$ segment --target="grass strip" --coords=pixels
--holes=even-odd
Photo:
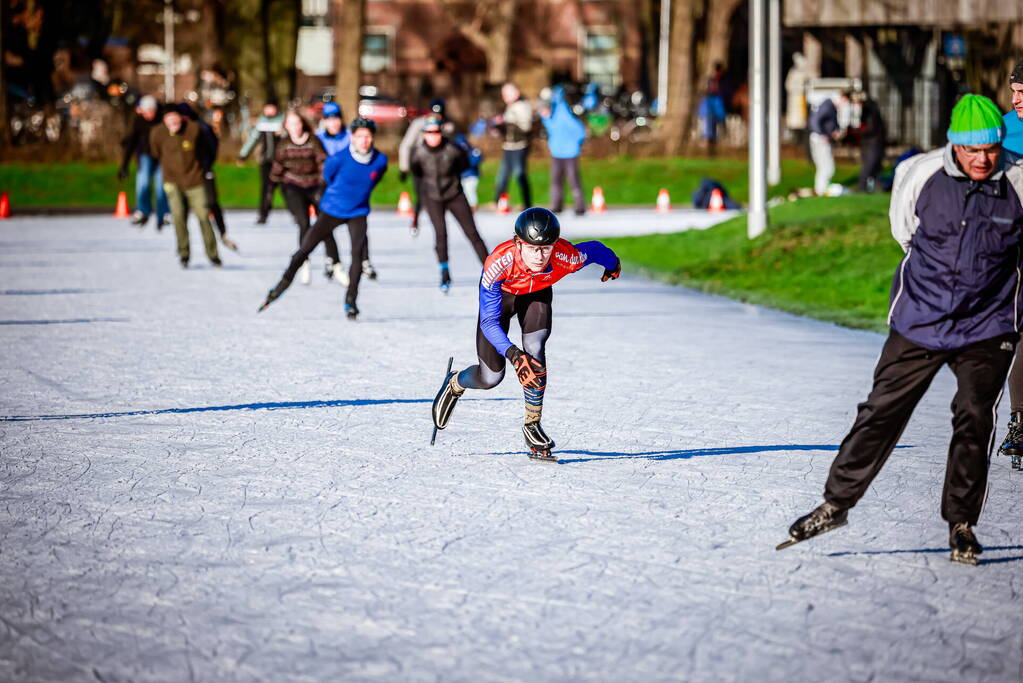
[[[803,315],[849,327],[883,332],[887,329],[886,318],[892,277],[903,252],[891,236],[887,216],[889,195],[854,195],[834,198],[813,198],[785,203],[770,210],[770,226],[767,232],[753,241],[746,238],[746,216],[740,216],[707,230],[602,240],[619,254],[627,270],[635,269],[663,281]]]

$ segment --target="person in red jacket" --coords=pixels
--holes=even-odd
[[[478,363],[457,372],[449,372],[433,404],[433,418],[436,429],[445,429],[456,403],[467,388],[487,390],[499,385],[504,376],[506,359],[512,362],[517,377],[524,389],[525,418],[522,430],[532,458],[545,460],[557,460],[550,454],[556,443],[546,435],[540,424],[544,392],[547,380],[545,346],[550,334],[552,319],[552,284],[592,263],[604,266],[602,281],[618,278],[621,268],[619,258],[598,240],[574,244],[560,238],[560,226],[557,218],[548,208],[532,207],[521,213],[515,221],[515,237],[499,245],[486,259],[480,281],[477,338]],[[513,344],[508,335],[512,316],[517,317],[522,331],[522,349]]]

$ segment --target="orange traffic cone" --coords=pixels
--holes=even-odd
[[[126,192],[122,191],[118,194],[114,217],[117,218],[128,218],[130,215],[128,205]]]
[[[10,203],[8,194],[5,190],[0,196],[0,219],[5,219],[10,217]]]
[[[656,202],[656,209],[657,213],[667,213],[671,211],[670,197],[667,189],[661,188],[658,194]]]
[[[398,216],[413,216],[413,207],[409,192],[404,191],[400,193],[397,210]]]
[[[308,211],[308,214],[309,218],[314,220],[317,218],[317,214],[316,207],[310,204]]]
[[[507,214],[510,212],[510,208],[509,195],[506,193],[502,193],[499,197],[497,204],[497,214]]]
[[[708,209],[709,212],[723,212],[725,208],[723,199],[723,195],[720,189],[715,188],[712,191],[709,202]]]
[[[606,211],[606,204],[604,194],[602,189],[599,185],[593,188],[591,203],[591,211],[594,213],[602,213]]]

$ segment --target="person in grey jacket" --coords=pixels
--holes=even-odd
[[[261,144],[260,163],[260,177],[261,185],[257,224],[265,224],[272,204],[274,191],[278,185],[269,179],[275,155],[277,139],[283,129],[284,114],[278,110],[276,99],[270,98],[265,104],[253,130],[240,152],[240,161],[244,161],[253,151],[257,144]]]
[[[495,193],[495,203],[499,201],[501,195],[505,193],[510,176],[514,176],[520,187],[524,209],[532,206],[526,161],[528,155],[533,114],[532,105],[524,98],[516,85],[509,82],[502,85],[501,96],[506,105],[505,113],[495,118],[494,123],[504,134],[502,163],[497,178]]]
[[[908,159],[897,167],[890,208],[891,229],[906,254],[894,276],[889,317],[890,331],[875,369],[873,386],[830,469],[822,504],[790,526],[791,544],[844,525],[849,511],[863,495],[892,452],[920,399],[939,370],[947,364],[957,379],[958,389],[952,404],[953,430],[947,461],[940,515],[949,523],[952,560],[975,565],[982,550],[971,528],[977,524],[985,497],[989,460],[994,438],[995,411],[1019,338],[1021,239],[1023,232],[1023,169],[1000,154],[1005,131],[997,105],[983,96],[966,95],[954,106],[946,147]]]

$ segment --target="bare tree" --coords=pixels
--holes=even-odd
[[[729,43],[732,37],[730,26],[731,18],[738,6],[746,0],[707,0],[706,23],[706,43],[700,73],[702,75],[708,75],[716,62],[720,62],[727,69]]]
[[[224,62],[237,72],[240,94],[261,103],[267,95],[273,94],[285,101],[293,95],[295,83],[295,64],[300,7],[300,0],[232,0],[222,4],[224,42],[220,51]]]
[[[479,0],[474,3],[466,3],[459,0],[441,0],[439,4],[445,14],[465,37],[483,52],[487,61],[487,82],[492,85],[506,82],[510,77],[511,35],[514,21],[519,5],[519,0]],[[470,18],[455,8],[468,4],[474,8]]]
[[[671,22],[668,95],[667,112],[660,130],[665,143],[665,153],[669,155],[680,155],[687,141],[692,117],[694,95],[693,83],[694,77],[694,39],[697,5],[700,0],[673,0]]]
[[[0,30],[0,149],[4,149],[8,146],[10,135],[6,109],[6,83],[3,75],[4,69],[4,49],[2,37],[3,31]],[[4,27],[7,19],[6,2],[0,2],[0,29]]]
[[[333,0],[336,20],[335,68],[336,98],[346,116],[353,118],[357,115],[359,96],[358,91],[362,81],[361,62],[365,15],[365,0]]]

